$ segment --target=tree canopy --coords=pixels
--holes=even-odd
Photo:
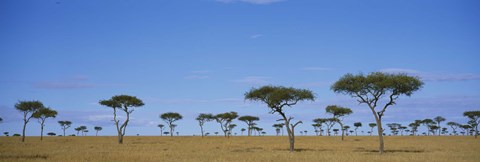
[[[123,135],[124,137],[126,131],[126,127],[128,124],[130,118],[130,114],[134,111],[133,107],[139,107],[144,106],[144,105],[143,101],[134,96],[124,95],[115,95],[117,96],[112,96],[111,99],[105,100],[100,100],[98,104],[103,105],[109,107],[113,109],[114,118],[114,122],[116,126],[118,139],[119,144],[123,144]],[[123,124],[119,125],[119,120],[117,119],[117,115],[116,110],[119,109],[126,113],[126,118]]]
[[[367,104],[371,110],[376,120],[379,139],[379,152],[380,154],[384,153],[383,128],[382,127],[381,120],[387,108],[396,104],[396,100],[401,95],[411,96],[416,91],[422,88],[424,83],[417,77],[409,76],[405,74],[394,74],[378,72],[374,72],[367,75],[362,74],[362,73],[355,75],[349,73],[343,76],[330,87],[336,93],[348,95],[356,99],[361,104]],[[378,104],[382,104],[386,103],[381,106],[379,110],[376,110]],[[385,98],[387,98],[385,102],[380,102]]]

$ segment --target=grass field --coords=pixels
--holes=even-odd
[[[288,146],[287,137],[266,136],[262,137],[232,137],[228,139],[221,137],[168,137],[143,137],[126,137],[123,145],[116,144],[116,137],[45,137],[43,142],[37,137],[27,137],[26,142],[22,144],[19,137],[0,137],[0,161],[456,161],[480,161],[480,139],[475,139],[471,136],[467,137],[460,136],[452,137],[423,136],[415,137],[385,137],[387,154],[381,155],[377,154],[377,138],[373,136],[360,137],[348,136],[345,141],[341,141],[339,137],[314,137],[310,136],[296,137],[296,152],[291,154],[287,151]]]

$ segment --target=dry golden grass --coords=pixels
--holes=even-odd
[[[41,142],[38,137],[27,137],[26,142],[22,143],[18,137],[0,137],[0,161],[390,161],[480,161],[480,139],[460,136],[454,137],[423,137],[385,137],[387,154],[381,155],[377,154],[377,137],[360,137],[348,136],[345,141],[341,141],[339,137],[296,137],[296,152],[291,154],[287,151],[288,146],[287,137],[278,137],[266,136],[264,137],[232,137],[228,139],[221,137],[168,137],[125,137],[125,144],[121,145],[116,143],[116,137],[47,137]]]

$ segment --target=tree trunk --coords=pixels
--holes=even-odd
[[[379,153],[382,154],[384,153],[384,143],[383,132],[381,123],[381,119],[376,119],[379,137]]]
[[[119,144],[123,144],[123,135],[119,134],[118,135],[118,140]]]
[[[41,130],[41,136],[40,140],[42,141],[43,139],[43,134],[44,126],[42,121]]]
[[[173,128],[171,124],[170,125],[170,134],[172,138],[173,136]]]
[[[25,142],[25,133],[27,122],[25,121],[24,123],[22,137],[22,142]]]
[[[344,133],[345,129],[343,127],[343,123],[341,122],[337,122],[340,124],[342,132],[342,137],[341,139],[343,142],[344,138]]]
[[[98,136],[98,129],[96,132],[96,136]]]
[[[475,127],[475,138],[477,138],[478,134],[478,124],[479,126],[478,122]]]
[[[65,128],[64,126],[63,133],[64,138],[65,136]]]
[[[379,116],[375,110],[373,109],[375,108],[370,107],[375,118],[377,125],[378,130],[379,144],[379,153],[382,154],[384,153],[384,147],[383,130],[381,120],[381,116]]]
[[[201,127],[200,125],[201,129],[201,137],[203,138],[204,137],[204,133],[202,125]]]

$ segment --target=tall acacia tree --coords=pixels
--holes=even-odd
[[[156,125],[160,128],[160,135],[163,136],[163,130],[164,126],[165,125],[161,124]]]
[[[103,128],[99,126],[95,126],[94,129],[96,132],[96,136],[98,136],[98,132],[102,130]]]
[[[98,104],[103,105],[109,107],[113,109],[113,120],[116,126],[117,130],[118,142],[119,144],[123,144],[123,138],[125,134],[126,130],[126,128],[130,119],[130,114],[133,112],[135,107],[140,107],[144,105],[143,101],[134,96],[124,95],[117,95],[110,98],[112,99],[106,100],[100,100]],[[124,112],[126,114],[126,118],[123,124],[119,125],[120,121],[117,117],[117,109]]]
[[[431,130],[432,126],[433,126],[437,123],[431,119],[425,119],[421,121],[421,125],[422,123],[425,127],[426,125],[427,131],[427,136],[431,134],[428,133],[432,132]]]
[[[355,135],[358,136],[357,131],[358,128],[361,127],[362,127],[362,123],[360,122],[356,122],[353,124],[355,128]]]
[[[336,122],[340,124],[340,127],[342,131],[342,141],[344,140],[345,130],[343,124],[343,117],[344,117],[353,113],[353,111],[349,108],[347,108],[335,105],[330,105],[326,107],[326,112],[333,115],[333,117],[331,118],[335,119]]]
[[[317,127],[319,135],[322,136],[323,134],[322,125],[327,122],[327,119],[323,118],[315,118],[317,119],[313,119],[313,121],[315,124],[311,126]]]
[[[61,128],[63,131],[63,136],[65,136],[65,133],[66,129],[70,128],[72,123],[71,121],[58,121],[59,125],[60,123]]]
[[[438,126],[438,128],[442,128],[441,127],[440,123],[447,120],[445,118],[441,116],[438,116],[433,119],[437,124]],[[441,130],[442,129],[438,129],[438,136],[442,135],[441,134]]]
[[[214,118],[220,125],[225,137],[229,137],[229,133],[230,127],[231,122],[238,117],[238,113],[233,111],[229,112],[227,112],[218,114],[214,116]]]
[[[248,132],[248,136],[251,136],[251,132],[254,125],[255,127],[256,123],[254,122],[259,120],[259,117],[254,116],[250,116],[246,115],[248,116],[242,116],[237,119],[244,122],[247,124]]]
[[[245,93],[245,100],[259,101],[265,103],[271,109],[270,113],[275,114],[273,113],[278,113],[282,118],[286,126],[289,139],[290,146],[289,148],[290,152],[294,151],[295,136],[294,135],[294,128],[299,124],[303,122],[299,121],[294,124],[290,124],[293,117],[287,117],[283,109],[285,107],[291,107],[296,104],[300,101],[310,100],[311,101],[315,101],[315,97],[312,91],[305,89],[298,89],[289,87],[289,88],[281,86],[264,86],[257,89],[253,88],[248,92]]]
[[[206,122],[212,121],[214,119],[212,114],[208,114],[202,113],[201,114],[200,113],[196,119],[199,123],[199,125],[201,129],[201,134],[202,138],[204,137],[204,133],[203,126]]]
[[[377,126],[377,124],[375,123],[369,123],[369,127],[371,128],[370,133],[370,137],[373,133],[373,128]]]
[[[357,99],[360,104],[367,104],[374,116],[377,124],[379,141],[379,153],[384,154],[384,142],[383,135],[382,118],[385,114],[387,108],[396,104],[398,97],[402,95],[410,96],[422,87],[424,83],[417,77],[409,76],[405,74],[390,74],[379,72],[373,72],[368,75],[360,74],[356,75],[350,74],[346,74],[331,86],[331,89],[336,93],[345,94]],[[381,105],[379,110],[376,109],[378,104],[386,103]],[[386,97],[386,101],[382,102],[383,101]]]
[[[469,118],[470,119],[469,124],[470,122],[473,129],[474,127],[475,131],[475,138],[477,138],[479,132],[478,131],[478,126],[480,123],[480,111],[467,111],[463,113],[464,116]]]
[[[40,140],[43,140],[43,132],[45,124],[45,120],[48,118],[55,118],[58,113],[56,112],[58,111],[53,110],[50,108],[42,108],[40,109],[34,113],[33,112],[33,117],[37,119],[40,124],[41,128],[41,136]]]
[[[39,110],[40,109],[45,108],[42,102],[38,101],[19,101],[19,102],[15,104],[15,109],[23,113],[23,120],[24,122],[22,134],[22,142],[26,141],[25,140],[25,136],[26,126],[28,123],[30,119],[34,117],[33,114]]]
[[[418,132],[418,127],[421,125],[422,121],[423,120],[415,120],[415,121],[409,124],[408,126],[411,127],[411,131],[413,135],[414,137],[415,135],[415,133]]]
[[[184,117],[178,113],[174,112],[166,112],[168,113],[164,113],[160,115],[160,118],[165,121],[168,125],[170,129],[170,134],[172,138],[174,133],[174,128],[177,126],[173,124],[174,122],[182,119]]]
[[[455,130],[461,125],[459,123],[455,122],[449,122],[446,124],[452,128],[452,131],[453,135],[457,135],[457,131]]]

